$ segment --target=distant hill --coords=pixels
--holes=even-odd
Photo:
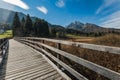
[[[57,31],[65,31],[66,29],[66,28],[60,25],[55,25],[48,23],[48,24],[51,29],[55,29]]]
[[[78,21],[76,21],[71,23],[65,28],[70,29],[71,29],[83,32],[87,33],[94,32],[94,33],[101,32],[120,32],[120,29],[106,28],[99,26],[95,24],[89,23],[84,24]]]
[[[14,14],[15,16],[15,11],[13,11],[5,9],[0,8],[0,23],[4,23],[11,24],[13,20]],[[26,15],[20,12],[18,12],[18,14],[21,20],[24,16],[25,19]],[[32,17],[30,18],[34,21],[36,18],[37,17]]]
[[[83,32],[89,32],[87,33],[92,32],[108,32],[108,30],[107,29],[94,24],[88,23],[84,24],[84,25],[82,29]]]

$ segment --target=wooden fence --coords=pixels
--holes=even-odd
[[[15,38],[20,41],[21,41],[21,42],[26,44],[34,48],[43,52],[43,53],[51,58],[65,69],[77,78],[77,79],[82,80],[88,80],[88,79],[69,66],[59,59],[59,55],[63,56],[79,64],[84,66],[89,69],[103,76],[109,78],[107,79],[116,80],[120,80],[120,73],[114,71],[99,65],[84,59],[76,56],[64,51],[60,50],[61,44],[67,45],[74,46],[78,47],[83,48],[94,50],[105,52],[109,52],[111,54],[119,54],[120,56],[120,48],[118,47],[103,46],[99,45],[91,44],[84,43],[72,42],[60,40],[56,40],[52,39],[43,38],[27,37],[22,37],[18,38]],[[47,41],[56,43],[57,47],[57,48],[44,44],[44,41]],[[54,56],[49,52],[44,49],[46,48],[57,53],[57,57]],[[41,46],[43,47],[40,47]]]
[[[9,43],[8,39],[0,39],[0,68],[2,66],[3,62],[4,59],[6,54],[8,51]]]

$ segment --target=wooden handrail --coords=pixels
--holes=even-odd
[[[103,46],[91,44],[82,43],[84,44],[81,43],[71,42],[59,40],[48,39],[44,38],[31,38],[27,37],[29,38],[21,38],[20,40],[23,42],[30,44],[39,46],[39,45],[49,49],[69,59],[75,62],[88,68],[108,78],[112,80],[120,80],[120,73],[114,71],[109,69],[96,64],[81,58],[73,55],[64,51],[58,49],[47,45],[39,42],[34,41],[37,40],[41,40],[50,41],[54,42],[55,40],[55,43],[59,43],[64,44],[76,46],[84,48],[84,47],[87,48],[86,46],[90,46],[88,48],[90,49],[91,46],[93,46],[92,48],[96,46],[100,47],[100,48]],[[62,64],[60,64],[62,62],[57,58],[56,60],[56,57],[52,57],[51,54],[43,49],[37,48],[38,49],[39,49],[48,55],[48,56],[53,58],[53,60],[57,61],[57,63],[61,65],[62,66],[67,70],[64,65],[64,63]],[[103,48],[98,51],[104,50],[102,51],[105,52],[107,51],[104,49],[112,49],[117,52],[115,54],[119,52],[120,48],[115,49],[116,47],[104,46]],[[79,76],[75,76],[75,74],[72,74],[79,79],[80,78]],[[68,70],[70,71],[73,69]],[[97,49],[96,47],[95,51]],[[112,52],[111,50],[110,52]]]
[[[0,66],[2,66],[2,64],[1,64],[3,60],[3,59],[5,56],[8,50],[9,42],[8,44],[8,39],[1,39],[0,40],[2,40],[2,44],[0,44],[0,55],[1,57],[0,62]]]
[[[0,48],[4,46],[7,42],[9,40],[5,40],[1,45],[0,43]]]
[[[74,46],[78,47],[83,48],[94,50],[100,51],[107,52],[115,54],[120,54],[120,48],[118,47],[114,47],[101,45],[91,44],[85,43],[73,42],[61,40],[50,39],[44,38],[28,37],[25,38],[27,39],[40,40],[51,41],[49,42],[59,43],[67,45]]]

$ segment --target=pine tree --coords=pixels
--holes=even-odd
[[[40,36],[47,37],[49,36],[49,28],[48,23],[44,20],[42,20],[41,23],[42,24],[41,29],[42,35]]]
[[[25,36],[30,36],[32,31],[32,21],[29,15],[29,13],[26,18],[25,25]]]
[[[34,24],[34,28],[35,36],[40,37],[48,37],[49,35],[49,30],[48,23],[43,20],[37,19],[36,20]]]
[[[34,32],[34,36],[37,36],[38,38],[39,32],[39,25],[40,27],[39,23],[39,19],[37,17],[33,25]]]
[[[21,26],[20,21],[17,11],[14,16],[13,23],[12,22],[13,30],[13,36],[20,36],[21,31],[20,30],[20,24]]]
[[[24,16],[21,21],[21,28],[22,36],[26,35],[25,34],[25,21]]]

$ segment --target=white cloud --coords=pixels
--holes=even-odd
[[[0,1],[0,8],[9,9],[13,9],[15,6],[9,4],[2,1]]]
[[[111,28],[119,28],[120,30],[120,11],[116,11],[118,12],[115,12],[108,16],[102,19],[102,21],[101,26]]]
[[[29,6],[21,0],[3,0],[4,2],[17,6],[26,10],[30,9],[29,8]]]
[[[98,14],[106,8],[114,4],[115,3],[120,2],[120,0],[104,0],[102,5],[97,9],[96,14]]]
[[[39,7],[37,7],[38,10],[45,14],[49,13],[48,12],[47,8],[43,6]]]
[[[59,0],[54,4],[58,7],[60,7],[60,8],[65,6],[65,4],[64,0]]]

